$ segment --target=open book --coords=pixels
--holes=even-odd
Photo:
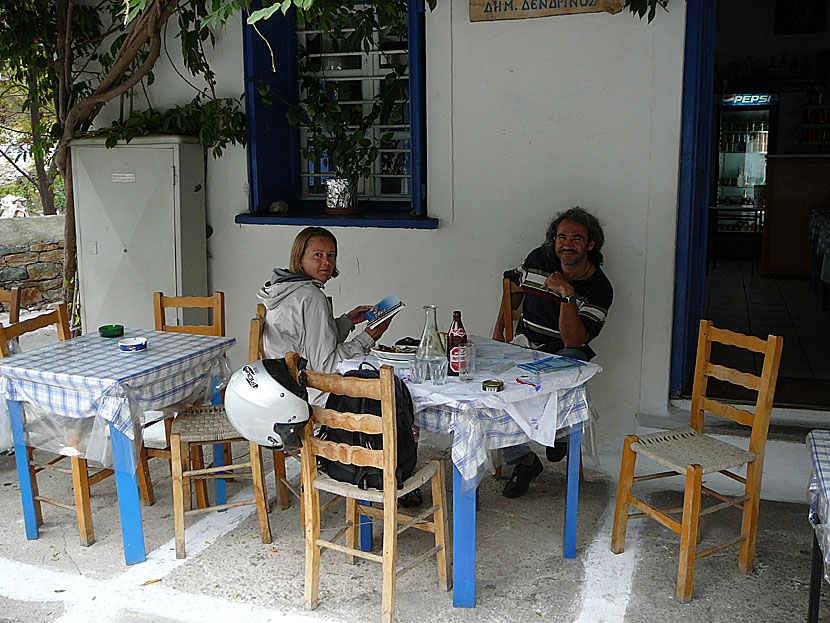
[[[393,316],[406,305],[394,294],[390,294],[372,307],[366,312],[365,316],[368,322],[367,328],[373,328]]]

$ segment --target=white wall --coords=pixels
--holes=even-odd
[[[337,312],[374,301],[393,291],[408,303],[387,334],[390,341],[406,335],[419,336],[423,322],[421,304],[438,304],[440,325],[448,326],[453,309],[461,309],[467,332],[489,336],[496,316],[502,270],[517,265],[530,249],[542,243],[547,224],[555,213],[578,204],[595,212],[606,225],[605,269],[616,291],[606,328],[594,344],[604,371],[590,387],[601,417],[599,446],[617,445],[621,436],[633,430],[637,411],[665,411],[668,388],[685,2],[677,0],[650,25],[626,13],[582,15],[471,24],[466,0],[439,0],[437,9],[427,17],[428,206],[441,223],[435,231],[353,228],[333,228],[339,242],[341,276],[326,287]],[[221,160],[208,163],[208,220],[215,232],[209,242],[211,287],[226,291],[227,332],[239,340],[232,353],[233,365],[241,365],[246,357],[248,323],[255,306],[254,292],[268,278],[272,265],[285,266],[297,226],[235,225],[232,217],[247,209],[245,150],[232,148]],[[221,33],[216,51],[221,94],[239,94],[243,87],[241,32],[234,25]],[[150,96],[155,105],[185,102],[193,96],[177,77],[160,67]]]

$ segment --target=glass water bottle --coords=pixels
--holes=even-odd
[[[423,332],[416,353],[415,360],[413,364],[413,381],[418,382],[425,380],[430,380],[434,383],[441,384],[446,380],[447,368],[446,351],[437,328],[437,305],[427,305],[423,307],[425,314],[425,320]]]

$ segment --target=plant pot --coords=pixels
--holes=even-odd
[[[326,213],[332,216],[345,216],[358,214],[362,211],[357,200],[357,185],[355,179],[335,178],[328,178],[326,181],[326,205],[325,209]]]

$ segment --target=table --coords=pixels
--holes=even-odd
[[[137,451],[141,441],[141,418],[144,411],[157,410],[192,399],[228,366],[223,354],[235,343],[234,338],[191,335],[125,328],[124,337],[145,337],[148,341],[148,349],[136,352],[120,352],[117,339],[104,338],[94,333],[22,353],[0,360],[0,393],[7,401],[12,427],[27,539],[38,538],[31,479],[27,464],[22,403],[28,403],[46,412],[70,418],[92,418],[105,423],[110,435],[126,564],[143,562],[146,557],[136,475]]]
[[[810,453],[812,465],[812,474],[808,488],[809,510],[809,520],[814,529],[814,535],[808,620],[814,623],[818,621],[819,600],[822,580],[825,565],[830,564],[830,430],[814,430],[807,435],[806,442]]]
[[[477,484],[483,477],[494,472],[490,455],[494,450],[526,442],[529,438],[549,446],[557,434],[569,431],[564,541],[565,558],[575,558],[578,484],[582,426],[591,419],[585,383],[602,369],[596,364],[586,363],[539,375],[539,389],[517,382],[517,377],[527,375],[531,381],[537,382],[532,374],[514,366],[498,375],[493,371],[503,362],[528,363],[551,355],[471,335],[477,346],[477,367],[475,380],[465,384],[456,377],[449,377],[445,385],[407,383],[414,402],[416,423],[424,430],[452,434],[453,496],[454,606],[459,607],[475,607],[475,536]],[[481,380],[499,377],[505,384],[504,392],[492,393],[482,391]],[[363,361],[383,364],[374,356],[345,361],[341,366],[343,371],[357,367]],[[405,368],[398,371],[406,381]]]

